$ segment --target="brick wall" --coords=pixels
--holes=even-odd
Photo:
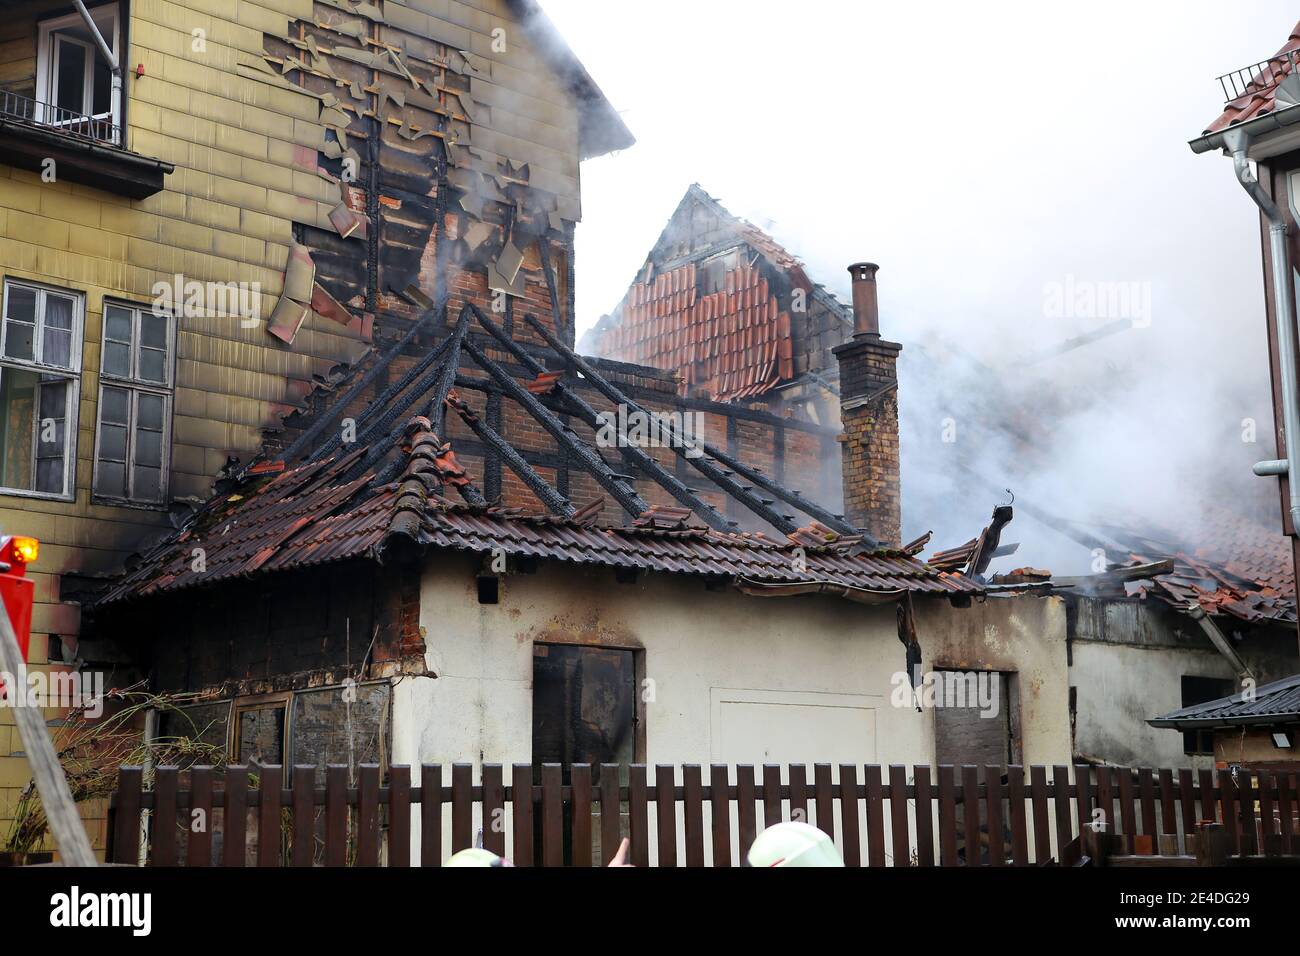
[[[901,532],[898,408],[896,362],[901,346],[872,336],[862,336],[834,350],[840,364],[843,491],[846,518],[885,544],[899,545]]]

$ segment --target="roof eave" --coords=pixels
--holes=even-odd
[[[1148,719],[1147,723],[1154,728],[1171,729],[1209,729],[1234,727],[1248,725],[1264,725],[1269,726],[1296,723],[1300,723],[1300,713],[1293,713],[1258,715],[1245,715],[1233,717],[1180,718],[1170,717]]]
[[[1262,143],[1258,138],[1276,131],[1291,131],[1291,127],[1300,127],[1300,110],[1295,105],[1261,115],[1245,122],[1236,123],[1212,133],[1206,133],[1188,142],[1194,153],[1200,154],[1225,148],[1224,134],[1233,130],[1245,132],[1253,142],[1248,154],[1251,159],[1265,158],[1300,147],[1300,129],[1295,129],[1296,141],[1276,139]]]

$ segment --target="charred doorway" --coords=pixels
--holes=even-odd
[[[543,763],[558,763],[564,766],[563,783],[571,784],[570,766],[578,762],[592,765],[593,784],[599,786],[601,763],[632,764],[636,758],[636,652],[623,649],[554,644],[538,644],[534,646],[532,751],[534,783],[539,783]],[[569,814],[565,814],[564,863],[571,864],[572,850]],[[541,854],[540,815],[536,815],[535,852]],[[600,859],[598,846],[592,858]]]

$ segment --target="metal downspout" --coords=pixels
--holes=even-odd
[[[86,25],[101,54],[109,65],[112,78],[112,102],[116,103],[118,110],[123,110],[124,106],[122,99],[123,75],[119,59],[112,51],[82,0],[74,0],[75,7]]]
[[[1261,462],[1255,466],[1255,474],[1273,475],[1287,474],[1288,479],[1289,509],[1293,527],[1300,531],[1300,409],[1295,358],[1296,330],[1289,285],[1291,272],[1287,247],[1287,226],[1283,214],[1252,173],[1246,157],[1251,138],[1240,129],[1224,133],[1225,144],[1231,153],[1237,178],[1269,223],[1271,271],[1273,282],[1274,311],[1281,381],[1285,462]]]

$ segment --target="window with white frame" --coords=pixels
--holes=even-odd
[[[169,464],[172,382],[175,330],[172,316],[148,308],[105,301],[96,447],[93,486],[97,498],[151,505],[165,502]]]
[[[30,494],[69,499],[73,497],[76,425],[84,299],[80,294],[7,279],[3,287],[3,323],[0,332],[0,492]]]
[[[36,100],[41,103],[42,121],[48,125],[67,127],[69,131],[117,142],[122,106],[119,95],[115,96],[110,66],[101,53],[97,41],[78,12],[42,21],[39,26]],[[90,8],[90,15],[109,49],[121,61],[121,27],[118,3],[109,3]]]

